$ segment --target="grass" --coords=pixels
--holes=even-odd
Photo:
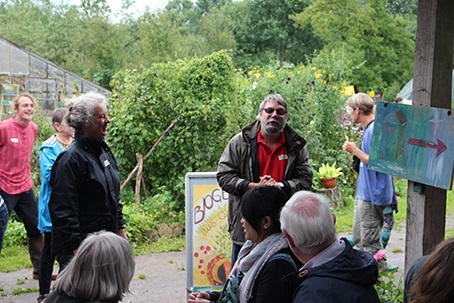
[[[181,237],[169,238],[164,237],[159,239],[151,244],[142,245],[140,246],[134,247],[134,253],[137,255],[141,255],[153,253],[157,253],[173,251],[181,251],[185,249],[186,239],[184,236],[179,236]]]
[[[396,230],[400,228],[405,227],[406,221],[407,197],[407,180],[401,179],[397,179],[395,182],[395,188],[397,196],[398,202],[398,213],[394,214],[395,223],[394,228]],[[351,232],[352,228],[353,221],[354,205],[354,196],[343,196],[346,206],[338,210],[334,210],[337,219],[336,222],[336,228],[338,232]],[[454,215],[454,194],[452,190],[447,192],[447,207],[446,211],[447,215]],[[454,236],[454,229],[446,229],[446,238],[450,238]]]
[[[15,295],[21,295],[21,294],[37,292],[39,291],[38,288],[19,288],[14,290],[13,290],[12,294]]]
[[[3,248],[0,257],[0,272],[9,272],[27,268],[32,268],[32,265],[30,261],[27,247],[25,245],[23,246],[14,245],[9,247]]]

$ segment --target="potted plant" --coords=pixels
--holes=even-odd
[[[329,163],[325,163],[321,165],[318,171],[318,176],[320,179],[323,187],[328,188],[334,188],[336,185],[337,180],[338,179],[336,178],[344,174],[341,172],[342,168],[340,167],[336,167],[336,162],[335,160],[331,166]]]

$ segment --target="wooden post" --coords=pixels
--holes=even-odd
[[[141,209],[140,204],[140,190],[142,177],[143,163],[144,158],[143,155],[137,153],[136,155],[138,163],[138,170],[136,178],[135,193],[135,201],[139,209],[143,212]]]
[[[345,202],[343,200],[342,193],[339,187],[335,186],[334,188],[325,188],[321,187],[317,192],[326,195],[330,201],[330,208],[332,209],[336,209],[338,210],[345,206]]]
[[[452,71],[454,38],[454,1],[450,0],[418,0],[418,21],[416,40],[414,75],[412,98],[413,106],[421,106],[443,108],[451,108]],[[447,191],[441,189],[408,181],[408,188],[405,263],[405,272],[412,265],[417,258],[430,252],[435,245],[444,240],[446,217],[446,203]]]
[[[172,123],[172,124],[168,126],[168,127],[160,136],[153,146],[148,152],[143,159],[144,160],[146,160],[151,154],[155,149],[159,143],[163,138],[177,122],[180,116],[178,116]],[[138,164],[137,164],[120,187],[120,191],[123,190],[126,185],[132,177],[137,170],[138,168]]]

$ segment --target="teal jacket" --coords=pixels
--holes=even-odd
[[[51,170],[54,163],[58,155],[63,151],[63,147],[57,139],[55,134],[49,138],[45,141],[42,144],[39,148],[41,152],[39,160],[40,164],[41,178],[42,179],[41,183],[38,207],[38,229],[43,232],[52,232],[52,224],[48,206],[49,201],[52,190],[52,188],[49,183],[51,174]]]

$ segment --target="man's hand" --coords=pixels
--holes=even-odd
[[[275,181],[272,177],[268,175],[263,175],[265,176],[260,177],[260,180],[259,185],[264,186],[274,186],[280,188],[280,187],[277,181]]]
[[[358,149],[358,148],[355,143],[356,142],[349,141],[345,141],[343,144],[342,149],[350,153],[354,153],[355,150]]]

